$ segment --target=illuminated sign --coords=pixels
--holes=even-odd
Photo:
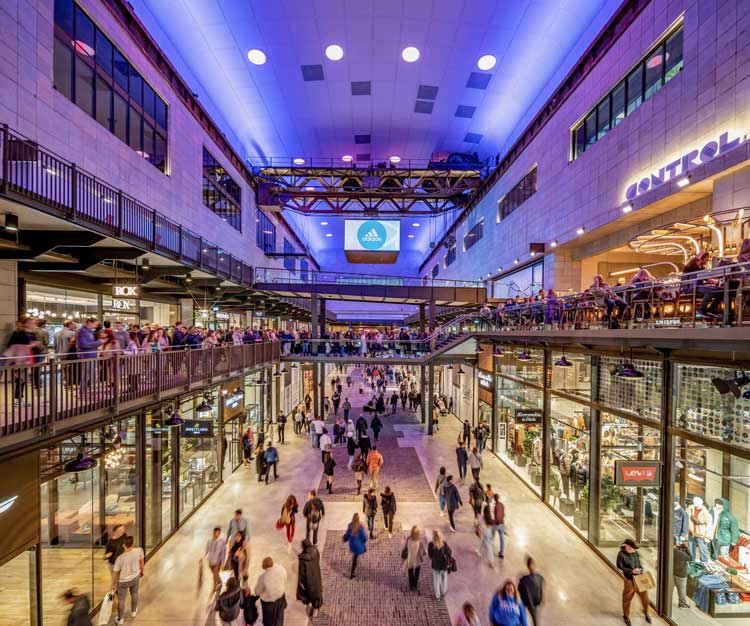
[[[181,434],[183,437],[204,438],[209,438],[213,437],[213,420],[209,419],[207,420],[185,420],[182,425]]]
[[[225,397],[224,402],[225,406],[233,409],[237,407],[244,399],[244,392],[239,392]]]
[[[135,309],[135,307],[132,301],[130,300],[117,299],[113,298],[112,303],[112,308],[116,310],[130,311]]]
[[[718,155],[721,155],[747,141],[747,134],[730,140],[729,133],[725,132],[719,136],[718,141],[714,140],[708,142],[700,148],[693,149],[668,164],[661,167],[657,172],[653,172],[628,186],[625,194],[626,200],[632,200],[641,195],[660,186],[665,183],[686,175],[695,166],[708,162]]]
[[[353,262],[373,263],[372,262],[388,263],[396,261],[400,248],[400,222],[396,220],[345,220],[344,248],[347,254],[347,259]]]
[[[515,409],[515,419],[516,423],[527,424],[542,424],[543,412],[541,409]]]
[[[113,297],[118,298],[126,298],[135,299],[139,297],[137,285],[113,285]]]
[[[661,485],[660,468],[660,463],[657,461],[615,461],[615,485],[627,487],[657,487]]]
[[[223,312],[216,312],[215,316],[217,320],[218,319],[224,320],[228,320],[230,317],[229,313]]]
[[[489,391],[493,391],[493,378],[491,373],[480,370],[478,370],[477,379],[479,386]]]

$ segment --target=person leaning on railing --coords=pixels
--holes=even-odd
[[[39,343],[36,337],[36,325],[34,320],[30,318],[22,318],[16,322],[16,328],[10,337],[3,355],[6,368],[6,381],[9,377],[12,381],[14,403],[21,408],[29,405],[25,400],[26,386],[31,377],[31,367],[34,361],[33,350],[38,347]]]
[[[732,273],[730,278],[712,279],[707,279],[707,283],[711,288],[705,291],[701,307],[701,314],[705,317],[717,319],[723,317],[717,313],[720,306],[724,301],[725,285],[728,290],[728,304],[736,297],[737,290],[741,283],[746,283],[750,277],[750,267],[739,268]],[[736,261],[730,258],[723,258],[719,259],[715,269],[721,267],[726,267],[738,264],[750,263],[750,238],[745,238],[741,243]],[[728,318],[729,322],[733,317],[733,312],[730,308]]]
[[[620,322],[622,318],[626,305],[625,301],[607,284],[602,275],[597,274],[594,278],[592,285],[587,291],[592,296],[597,307],[605,307],[606,315],[609,322],[609,328],[619,328]]]

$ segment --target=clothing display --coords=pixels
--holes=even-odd
[[[707,508],[705,508],[703,501],[700,497],[695,497],[692,504],[687,508],[688,520],[688,535],[691,557],[695,560],[695,550],[698,549],[700,556],[700,560],[705,563],[708,559],[708,543],[710,536],[712,525],[712,519]]]

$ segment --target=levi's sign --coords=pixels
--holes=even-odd
[[[673,161],[628,186],[625,194],[626,200],[632,200],[641,195],[660,186],[665,183],[686,175],[695,166],[708,162],[718,155],[722,155],[747,141],[747,135],[731,138],[727,131],[719,136],[718,140],[711,140],[701,147],[696,147]]]
[[[661,485],[660,468],[660,463],[657,461],[615,461],[615,485],[627,487],[657,487]]]

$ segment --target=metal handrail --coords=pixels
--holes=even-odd
[[[230,375],[242,373],[280,360],[280,345],[277,340],[205,349],[182,349],[158,352],[143,352],[136,354],[125,354],[118,351],[107,351],[105,357],[77,358],[73,355],[59,355],[50,359],[39,355],[5,358],[0,365],[0,438],[13,434],[39,429],[45,433],[52,433],[57,425],[73,417],[115,415],[123,408],[131,409],[140,404],[223,381]]]
[[[38,202],[47,213],[85,225],[93,230],[157,253],[193,267],[248,287],[252,286],[251,267],[214,244],[99,178],[14,130],[6,124],[0,128],[0,151],[2,162],[0,174],[0,193],[11,191]]]

